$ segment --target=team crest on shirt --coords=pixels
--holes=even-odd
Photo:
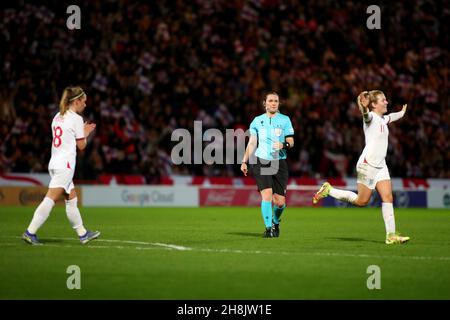
[[[282,129],[280,128],[276,128],[275,127],[274,132],[276,136],[281,136],[282,132]]]

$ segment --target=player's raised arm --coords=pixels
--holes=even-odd
[[[364,121],[364,122],[368,123],[372,121],[372,116],[369,111],[369,107],[368,107],[370,102],[369,95],[368,91],[363,91],[358,95],[357,102],[360,111],[363,117]]]
[[[388,123],[390,123],[396,121],[400,119],[405,115],[407,108],[407,104],[404,104],[401,111],[393,113],[391,113],[384,117],[386,117],[388,121]]]
[[[241,168],[240,168],[246,177],[247,176],[248,170],[247,163],[250,157],[254,152],[257,146],[257,136],[255,135],[251,135],[249,141],[249,142],[246,148],[244,156],[242,160]]]

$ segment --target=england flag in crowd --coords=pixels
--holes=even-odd
[[[102,75],[101,73],[97,72],[95,77],[92,83],[92,87],[102,92],[106,92],[108,84],[108,82],[107,78]]]
[[[155,57],[148,52],[144,52],[141,56],[138,63],[143,67],[148,70],[151,69],[156,60]]]
[[[153,85],[149,79],[149,78],[143,75],[141,75],[139,76],[138,89],[145,95],[150,95],[153,89]]]
[[[438,47],[425,47],[423,51],[423,56],[425,61],[429,61],[438,58],[441,54],[441,49]]]
[[[242,9],[241,16],[241,18],[248,21],[255,22],[258,20],[259,15],[258,11],[253,8],[248,4],[245,4]]]

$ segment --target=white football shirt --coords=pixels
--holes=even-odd
[[[64,168],[75,169],[76,159],[76,141],[84,138],[84,125],[83,118],[78,114],[70,110],[68,110],[63,116],[58,112],[53,119],[51,126],[53,139],[52,140],[52,144],[51,157],[48,168],[51,169],[62,169]]]
[[[390,121],[390,115],[381,117],[374,112],[370,112],[372,119],[370,122],[366,123],[364,121],[365,147],[360,157],[360,161],[366,161],[370,165],[374,167],[382,168],[386,165],[385,158],[387,153],[389,132],[388,125]]]

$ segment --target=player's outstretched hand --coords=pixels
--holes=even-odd
[[[407,108],[407,104],[404,104],[402,108],[402,112],[406,113]]]
[[[243,172],[245,176],[247,176],[248,170],[247,165],[246,163],[242,163],[241,166],[241,168],[240,168],[242,172]]]

